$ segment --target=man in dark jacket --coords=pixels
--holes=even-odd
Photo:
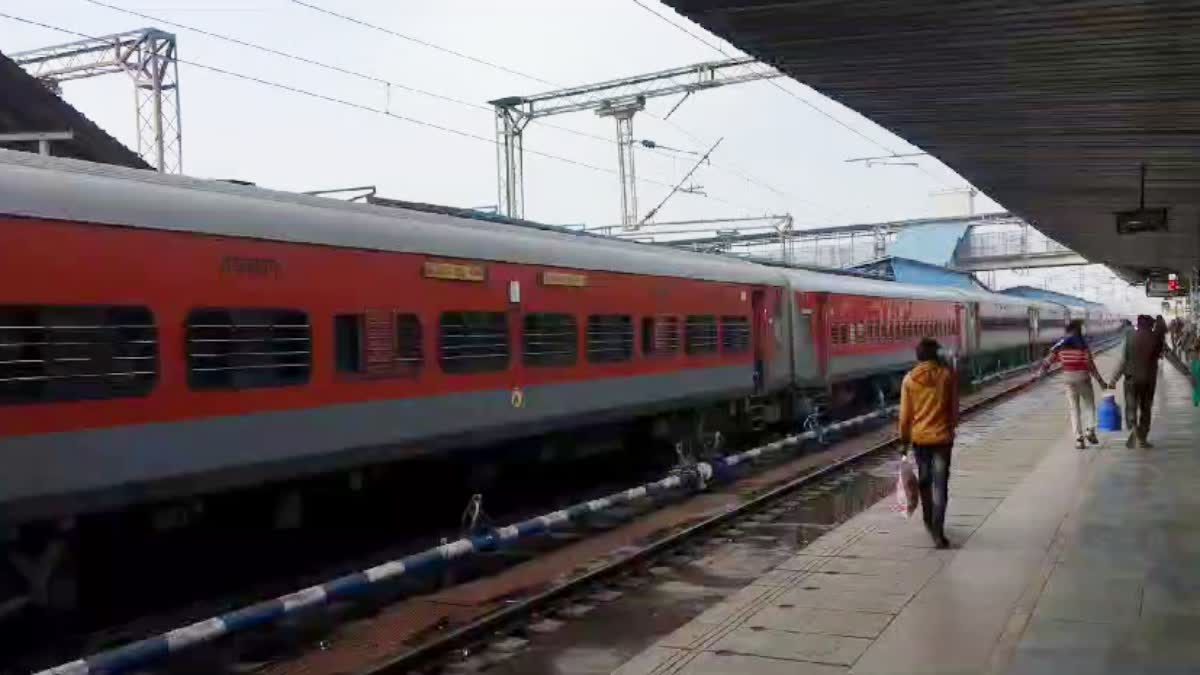
[[[1135,446],[1142,449],[1153,447],[1146,439],[1150,428],[1153,403],[1158,375],[1158,361],[1163,355],[1165,343],[1165,330],[1157,326],[1155,320],[1146,315],[1138,316],[1138,324],[1130,348],[1122,356],[1122,363],[1118,367],[1118,375],[1124,375],[1131,386],[1133,399],[1126,399],[1126,407],[1134,409],[1135,420],[1127,444],[1128,448]]]
[[[1134,337],[1136,332],[1132,323],[1127,319],[1121,319],[1121,333],[1123,338],[1119,361],[1108,381],[1112,387],[1116,388],[1116,383],[1124,378],[1123,389],[1125,426],[1131,432],[1126,444],[1127,447],[1132,448],[1134,444],[1135,438],[1133,431],[1136,427],[1137,421],[1135,399],[1132,383],[1132,353]]]

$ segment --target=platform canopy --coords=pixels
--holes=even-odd
[[[147,169],[152,168],[132,150],[122,144],[80,112],[4,55],[0,53],[0,134],[13,134],[43,132],[71,132],[70,140],[55,141],[50,149],[53,155],[82,159],[95,162]],[[36,151],[36,143],[18,143],[14,149]]]
[[[1200,36],[1200,3],[1087,0],[1056,2],[1021,0],[664,0],[682,14],[741,49],[866,116],[945,162],[977,187],[1051,237],[1093,261],[1107,263],[1132,282],[1160,269],[1183,272],[1200,263]],[[1146,206],[1169,208],[1168,231],[1118,235],[1114,213],[1139,207],[1139,166],[1146,163]]]

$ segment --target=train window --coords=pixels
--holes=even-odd
[[[335,369],[339,372],[348,372],[355,373],[364,371],[363,350],[363,330],[364,316],[360,314],[346,314],[334,316]]]
[[[589,362],[604,363],[627,361],[632,357],[634,340],[632,318],[627,315],[593,315],[588,317],[587,332],[587,357]]]
[[[186,337],[189,385],[196,389],[238,389],[295,385],[307,382],[311,367],[311,330],[306,313],[298,310],[282,309],[206,308],[191,311],[186,320]]]
[[[452,374],[464,374],[502,371],[508,368],[510,354],[507,315],[503,312],[461,311],[443,313],[440,318],[439,333],[439,360],[443,371]]]
[[[686,318],[685,329],[685,351],[689,354],[696,354],[711,353],[717,351],[718,341],[718,333],[716,319],[710,315],[691,315]]]
[[[726,353],[739,353],[748,351],[750,347],[751,333],[749,319],[744,316],[721,316],[721,350]]]
[[[392,359],[395,363],[412,369],[417,368],[423,363],[422,331],[419,317],[415,314],[394,314],[395,327]]]
[[[680,344],[680,335],[678,318],[674,316],[659,316],[657,317],[644,317],[642,321],[642,351],[644,355],[661,355],[678,353]]]
[[[643,356],[651,356],[656,353],[655,334],[655,317],[643,317],[641,321],[641,349]]]
[[[421,367],[423,359],[422,334],[419,318],[414,314],[397,314],[386,311],[369,311],[364,314],[347,314],[334,316],[335,356],[335,365],[338,372],[355,373],[365,373],[375,376],[413,375]]]
[[[107,306],[0,305],[0,404],[106,399],[146,395],[153,389],[157,375],[157,333],[151,311],[145,307]]]
[[[541,367],[569,366],[576,363],[578,334],[576,318],[568,314],[534,313],[525,315],[523,322],[523,361],[525,365]]]

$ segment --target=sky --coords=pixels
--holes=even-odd
[[[383,197],[485,209],[497,204],[495,127],[489,101],[741,55],[739,51],[654,0],[439,0],[435,2],[372,0],[302,0],[361,22],[348,21],[291,0],[5,0],[0,12],[72,32],[62,32],[0,17],[0,49],[7,53],[151,26],[177,34],[185,174],[247,181],[275,189],[302,191],[374,184]],[[797,81],[782,79],[720,87],[691,96],[664,122],[679,97],[653,98],[633,122],[634,137],[686,152],[637,150],[639,213],[646,214],[692,166],[698,153],[722,139],[709,164],[700,166],[691,182],[707,195],[675,194],[658,213],[656,221],[791,214],[798,228],[946,215],[944,192],[969,188],[964,180],[932,156],[914,157],[883,166],[845,160],[921,150]],[[546,119],[575,133],[534,123],[525,133],[525,218],[554,224],[600,226],[621,221],[614,121],[586,111]],[[64,83],[64,97],[125,144],[137,146],[132,86],[124,75]],[[211,33],[291,54],[290,58],[222,40]],[[1002,207],[981,194],[975,201],[976,212],[1000,211]],[[356,75],[300,61],[319,61]],[[467,104],[412,92],[415,88]]]
[[[286,0],[103,0],[109,5],[146,14],[159,22],[80,0],[6,0],[3,12],[96,37],[151,25],[177,34],[180,59],[292,86],[473,134],[470,138],[217,73],[184,62],[180,67],[185,172],[198,176],[249,180],[275,189],[302,190],[377,184],[380,194],[402,199],[473,207],[497,204],[494,122],[486,101],[727,58],[630,0],[440,0],[436,2],[365,0],[310,0],[312,4],[531,76],[525,77],[345,21]],[[798,227],[887,220],[934,215],[930,193],[967,185],[932,157],[909,159],[921,166],[869,166],[845,159],[918,150],[857,114],[791,80],[777,82],[804,102],[768,82],[745,83],[699,93],[682,104],[667,123],[661,120],[679,97],[653,99],[633,123],[635,137],[680,150],[702,151],[721,137],[725,140],[693,180],[710,196],[675,195],[661,211],[658,220],[792,213]],[[547,120],[600,138],[585,137],[534,124],[526,133],[526,148],[600,167],[602,172],[526,153],[526,217],[543,222],[598,225],[620,222],[614,121],[581,111]],[[131,86],[120,74],[65,84],[64,97],[125,143],[136,143]],[[695,162],[693,155],[642,150],[636,156],[637,176],[656,181],[639,184],[638,201],[644,215]],[[484,106],[478,109],[408,92],[377,82],[297,62],[170,25],[168,20]],[[72,35],[0,18],[0,46],[6,53],[78,39]],[[654,0],[642,3],[732,55],[741,53]],[[981,212],[1000,208],[983,199]]]

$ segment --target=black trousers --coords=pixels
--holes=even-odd
[[[1126,427],[1128,431],[1133,432],[1137,429],[1138,416],[1137,411],[1137,399],[1132,379],[1128,374],[1124,374],[1123,387],[1125,405],[1124,414]]]
[[[1136,425],[1132,429],[1142,441],[1146,441],[1151,424],[1153,404],[1156,390],[1156,380],[1152,379],[1146,382],[1132,382],[1132,391],[1134,398],[1133,404],[1126,402],[1127,407],[1136,409]]]
[[[948,500],[948,483],[951,461],[952,443],[939,445],[914,445],[913,449],[918,471],[918,483],[923,519],[927,528],[934,537],[944,537],[945,514]]]

